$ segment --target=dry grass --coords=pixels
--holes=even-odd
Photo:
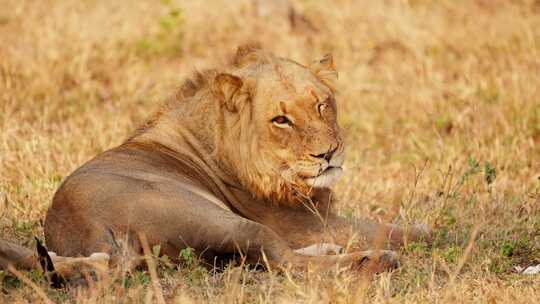
[[[342,202],[338,207],[343,215],[386,218],[398,222],[427,222],[435,228],[437,238],[433,249],[412,243],[401,252],[403,268],[362,285],[351,273],[314,273],[290,277],[230,266],[222,274],[204,270],[187,254],[186,265],[177,270],[159,262],[160,284],[153,285],[148,274],[140,271],[127,278],[112,276],[88,289],[50,290],[36,272],[25,273],[54,301],[119,302],[156,301],[156,292],[178,302],[271,302],[468,303],[532,303],[540,301],[540,277],[514,274],[513,266],[540,262],[540,1],[530,0],[386,0],[297,1],[296,6],[317,26],[319,32],[291,32],[287,20],[276,15],[257,19],[251,1],[54,1],[0,0],[0,229],[2,237],[33,247],[32,235],[42,236],[42,221],[53,194],[63,178],[95,154],[120,143],[190,71],[218,64],[241,43],[256,39],[279,55],[306,62],[333,51],[340,73],[340,122],[347,132],[349,170],[337,188]],[[0,302],[42,300],[34,288],[0,270]]]

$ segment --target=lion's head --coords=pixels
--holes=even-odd
[[[222,135],[221,147],[217,147],[219,161],[227,163],[242,184],[257,196],[279,201],[288,200],[299,195],[308,195],[313,188],[328,188],[341,176],[344,156],[344,146],[340,129],[337,123],[334,84],[338,77],[330,54],[308,66],[301,65],[291,60],[277,57],[272,54],[253,47],[245,47],[239,49],[231,67],[225,72],[216,73],[211,87],[213,93],[221,102],[224,113],[223,122],[225,129]]]

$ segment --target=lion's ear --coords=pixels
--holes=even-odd
[[[318,76],[321,81],[334,91],[335,89],[338,77],[338,74],[335,68],[332,54],[328,53],[322,59],[314,61],[309,68]]]
[[[236,76],[230,74],[224,73],[220,73],[215,77],[214,84],[214,90],[221,99],[226,108],[231,112],[237,112],[239,109],[239,96],[235,96],[240,90],[243,85],[242,79]]]
[[[260,43],[255,42],[253,43],[246,44],[239,46],[233,59],[233,65],[237,67],[241,67],[253,62],[257,62],[261,59],[258,54],[262,49]]]

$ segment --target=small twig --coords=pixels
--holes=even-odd
[[[147,240],[146,236],[142,233],[138,235],[140,240],[143,248],[145,258],[150,276],[152,280],[152,284],[156,298],[157,302],[160,304],[166,304],[165,300],[163,296],[161,286],[157,275],[156,266],[153,259]]]
[[[467,246],[463,255],[459,261],[457,266],[453,273],[450,277],[450,285],[453,285],[454,282],[465,263],[468,258],[473,247],[481,224],[477,224],[473,229]]]
[[[418,185],[428,165],[430,159],[426,159],[423,165],[420,169],[421,170],[417,170],[416,166],[413,166],[415,173],[415,177],[412,190],[411,191],[408,204],[409,206],[407,213],[408,213],[415,207],[416,203],[414,203],[414,199]]]

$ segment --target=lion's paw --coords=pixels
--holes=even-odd
[[[370,250],[366,251],[360,252],[360,259],[352,266],[356,270],[365,271],[371,273],[380,273],[393,270],[399,267],[399,257],[394,251],[386,250]]]

